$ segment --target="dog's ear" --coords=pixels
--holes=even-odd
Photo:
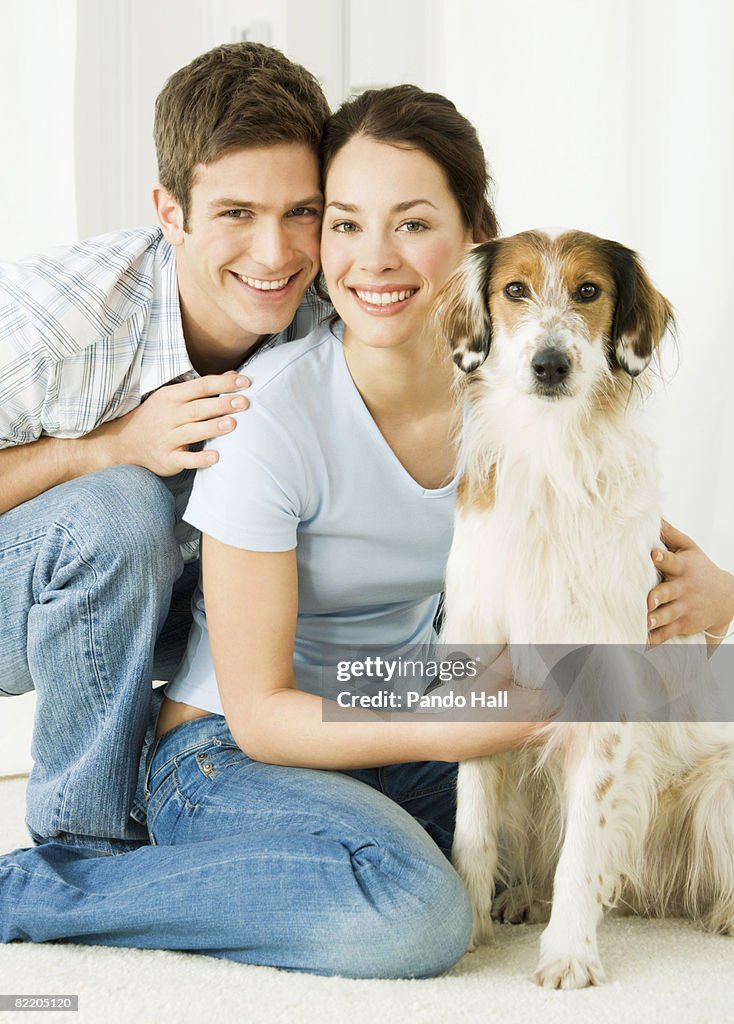
[[[491,342],[491,323],[488,302],[488,285],[499,242],[495,240],[482,243],[471,248],[438,295],[434,309],[434,316],[439,327],[449,342],[454,362],[467,374],[478,368],[488,356]]]
[[[668,329],[675,326],[672,306],[665,297],[656,290],[636,253],[616,242],[608,242],[607,252],[617,291],[616,303],[611,338],[610,360],[613,365],[618,365],[632,377],[636,377],[646,368]]]

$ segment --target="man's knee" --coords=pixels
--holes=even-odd
[[[182,559],[174,536],[175,512],[173,496],[160,478],[142,467],[124,465],[113,467],[75,480],[55,524],[68,532],[85,556],[92,558],[101,552],[108,559],[120,562],[133,562],[150,575],[173,581],[180,572]]]

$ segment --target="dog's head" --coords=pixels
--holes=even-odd
[[[482,243],[472,248],[442,290],[436,305],[439,326],[450,342],[455,363],[467,374],[472,373],[496,350],[496,359],[511,374],[521,392],[550,400],[572,395],[610,371],[637,377],[647,366],[673,319],[671,304],[654,288],[636,253],[620,244],[578,231],[568,231],[553,237],[538,230]]]

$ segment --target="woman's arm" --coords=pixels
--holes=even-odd
[[[727,632],[734,616],[734,576],[716,566],[690,538],[664,521],[661,538],[668,549],[655,549],[652,554],[655,565],[664,576],[664,580],[652,589],[648,597],[648,625],[651,645],[657,645],[676,635],[689,635],[705,631],[722,638]],[[720,640],[708,636],[709,647],[716,646]]]
[[[406,713],[392,715],[389,723],[375,715],[374,721],[350,720],[346,710],[342,721],[322,721],[322,698],[297,690],[292,667],[297,611],[297,574],[295,550],[275,553],[253,552],[226,545],[204,534],[202,553],[204,594],[213,658],[225,717],[235,740],[251,758],[275,764],[330,769],[369,767],[411,761],[441,760],[452,761],[497,753],[531,742],[539,727],[535,722],[435,721],[435,716]]]

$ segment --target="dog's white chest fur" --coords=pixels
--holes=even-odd
[[[582,438],[567,432],[554,441],[552,429],[543,427],[541,407],[535,424],[522,417],[523,434],[513,436],[512,413],[504,408],[502,425],[493,423],[485,413],[466,429],[481,431],[486,445],[488,434],[501,433],[508,441],[493,440],[488,447],[494,454],[489,489],[460,502],[447,572],[447,614],[444,636],[448,643],[644,643],[646,639],[646,595],[657,580],[649,552],[659,541],[659,517],[653,447],[631,412],[629,428],[621,437],[615,432],[603,430]]]

